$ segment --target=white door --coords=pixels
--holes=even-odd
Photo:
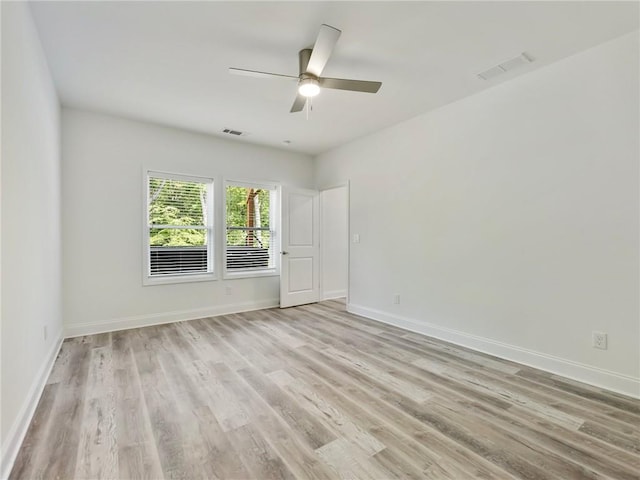
[[[281,215],[282,225],[281,250],[280,307],[282,308],[316,302],[320,297],[319,280],[319,207],[318,192],[313,190],[297,189],[282,187],[282,206]]]

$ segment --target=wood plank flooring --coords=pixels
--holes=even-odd
[[[64,342],[12,472],[10,479],[405,479],[414,478],[439,479],[638,479],[640,470],[640,401],[348,314],[340,301],[332,301],[283,310],[273,309],[69,339]]]

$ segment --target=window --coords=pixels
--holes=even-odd
[[[213,279],[212,228],[213,212],[212,205],[213,183],[212,179],[156,172],[148,172],[146,184],[147,196],[146,206],[145,283],[149,284],[204,280]]]
[[[225,192],[226,206],[225,272],[228,277],[239,276],[248,276],[277,274],[276,255],[276,247],[275,215],[277,211],[278,188],[274,185],[249,184],[233,182],[227,182]]]

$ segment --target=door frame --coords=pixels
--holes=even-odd
[[[345,269],[346,271],[346,304],[348,305],[350,301],[350,292],[351,264],[350,260],[351,248],[350,196],[350,180],[345,180],[339,183],[331,184],[318,188],[320,199],[319,205],[320,225],[320,238],[322,238],[324,228],[323,221],[323,207],[322,196],[323,192],[339,188],[346,188],[346,237],[344,240],[346,243],[346,260],[347,264]],[[320,250],[319,254],[320,258],[320,301],[324,299],[323,263],[326,252],[324,243],[321,239],[320,244]]]

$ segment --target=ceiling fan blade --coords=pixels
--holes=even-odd
[[[265,72],[256,71],[236,68],[229,68],[229,73],[233,74],[253,77],[260,78],[282,78],[289,79],[298,80],[298,77],[294,76]]]
[[[319,78],[319,85],[324,88],[345,90],[369,93],[376,93],[383,84],[380,82],[344,79],[330,78]]]
[[[341,33],[341,31],[335,28],[325,24],[322,24],[306,69],[306,72],[319,77],[326,64]]]
[[[291,108],[290,113],[293,113],[298,112],[303,110],[306,102],[308,98],[303,96],[298,93]]]

